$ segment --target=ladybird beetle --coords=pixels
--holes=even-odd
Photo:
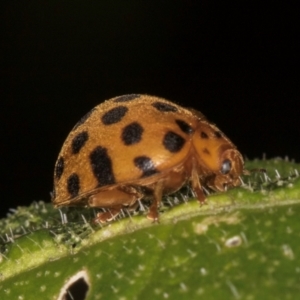
[[[158,208],[163,195],[173,193],[186,184],[190,185],[200,203],[204,202],[206,198],[202,187],[207,187],[217,191],[224,191],[228,187],[238,186],[241,182],[239,176],[244,173],[242,156],[230,140],[213,124],[208,121],[203,114],[193,109],[182,107],[164,99],[148,95],[130,94],[113,98],[95,107],[78,122],[72,130],[66,140],[57,159],[54,172],[54,189],[52,200],[55,207],[66,206],[83,206],[105,208],[109,211],[98,213],[96,220],[102,222],[110,221],[118,215],[122,208],[134,208],[140,200],[148,198],[152,200],[147,217],[155,221],[158,220]]]

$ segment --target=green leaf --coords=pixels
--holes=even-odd
[[[267,168],[267,175],[258,172],[243,178],[245,185],[224,193],[209,195],[207,205],[200,206],[196,200],[184,201],[188,192],[184,190],[172,197],[167,198],[161,212],[159,224],[150,223],[143,214],[123,218],[105,226],[92,224],[93,210],[83,209],[66,209],[60,212],[52,208],[51,204],[34,203],[29,207],[21,207],[0,222],[0,231],[2,235],[0,273],[0,299],[58,299],[59,295],[64,295],[69,287],[74,299],[250,299],[296,299],[300,291],[300,224],[299,220],[300,208],[300,190],[299,165],[285,160],[274,159],[272,160],[247,162],[248,168]],[[174,205],[178,201],[183,203]]]

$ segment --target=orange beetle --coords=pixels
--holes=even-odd
[[[244,171],[243,167],[244,163],[240,153],[233,144],[215,125],[211,123],[198,111],[191,109],[184,108],[164,99],[147,95],[130,94],[108,100],[94,108],[77,123],[65,141],[55,165],[53,203],[55,207],[66,206],[82,206],[108,208],[107,212],[98,213],[96,221],[104,222],[109,221],[119,214],[122,208],[131,208],[135,206],[138,200],[151,197],[152,201],[147,217],[153,220],[158,220],[158,207],[164,194],[169,194],[176,191],[186,184],[190,184],[200,203],[204,202],[206,198],[202,187],[206,186],[217,191],[223,191],[228,187],[238,186],[241,182],[239,177]]]

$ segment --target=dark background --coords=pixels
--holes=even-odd
[[[1,179],[0,184],[1,218],[11,208],[41,199],[49,201],[54,163],[65,138],[76,122],[93,107],[108,98],[129,93],[147,93],[163,97],[184,105],[192,106],[201,111],[232,139],[243,154],[250,158],[282,156],[286,155],[300,161],[299,144],[300,140],[299,113],[300,80],[299,73],[299,17],[298,8],[284,2],[274,1],[258,5],[248,1],[238,1],[233,4],[226,1],[164,1],[112,0],[92,1],[24,0],[1,3],[1,45],[3,53],[1,57],[1,153]]]

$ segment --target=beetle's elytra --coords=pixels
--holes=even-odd
[[[132,208],[145,197],[153,199],[147,215],[149,219],[158,220],[158,207],[161,201],[162,195],[175,192],[185,184],[189,184],[201,204],[205,201],[205,195],[202,187],[206,186],[217,191],[223,191],[227,188],[240,185],[239,177],[243,172],[243,158],[234,145],[215,125],[211,123],[199,111],[184,108],[164,99],[147,95],[130,94],[108,100],[94,108],[79,121],[72,130],[64,143],[57,160],[54,173],[54,182],[53,203],[56,207],[65,206],[83,206],[109,208],[108,212],[97,214],[97,221],[104,222],[111,220],[119,213],[122,208]]]

